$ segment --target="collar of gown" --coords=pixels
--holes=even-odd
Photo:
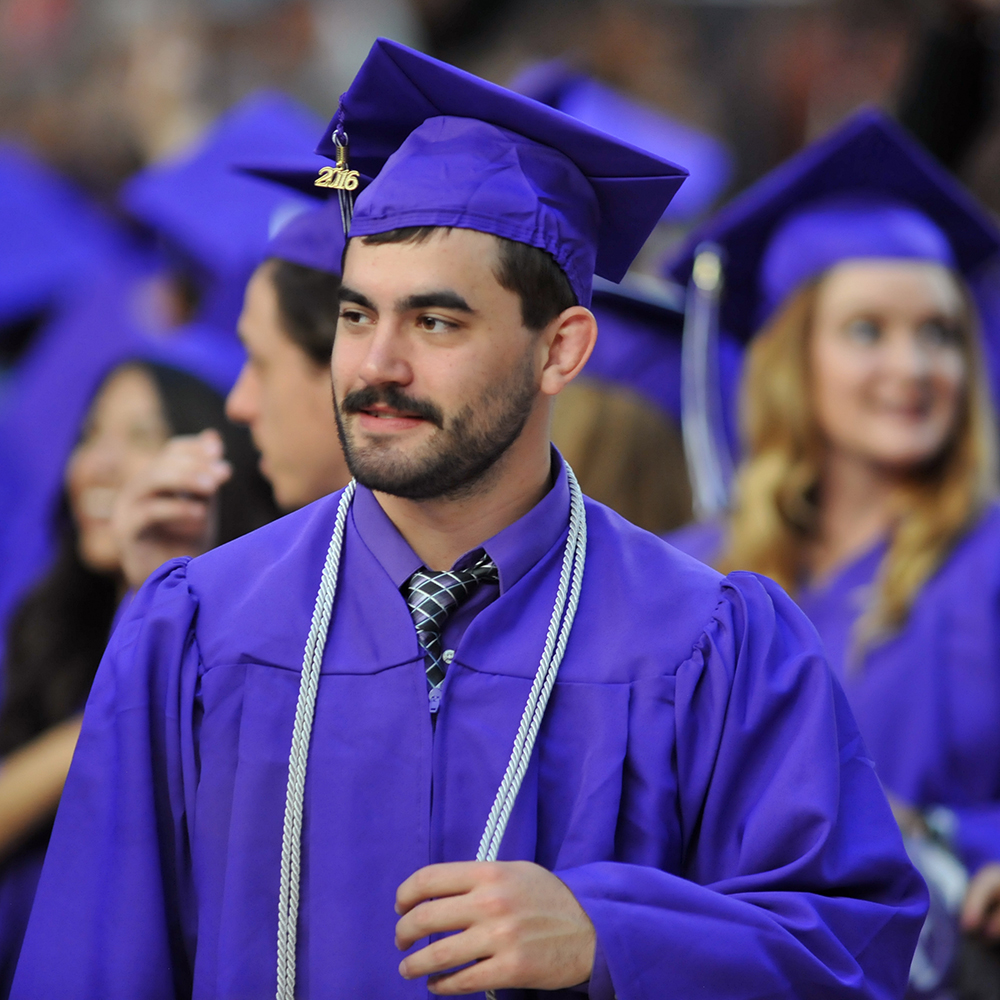
[[[479,549],[485,549],[498,568],[501,595],[513,586],[549,551],[566,529],[570,500],[565,463],[553,447],[552,456],[553,484],[543,498],[522,517],[457,560],[452,568],[460,568],[472,560]],[[398,589],[423,563],[386,514],[371,491],[359,483],[352,507],[352,518],[358,534]]]

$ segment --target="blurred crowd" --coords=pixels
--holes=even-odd
[[[681,546],[725,568],[767,571],[800,598],[819,629],[834,616],[815,587],[796,594],[806,564],[814,582],[859,553],[850,538],[830,553],[809,549],[820,473],[796,494],[808,514],[755,540],[745,510],[725,529],[726,506],[699,475],[682,383],[681,330],[692,322],[698,246],[678,266],[675,256],[716,211],[869,104],[885,110],[980,203],[986,244],[1000,206],[1000,3],[982,0],[200,0],[0,0],[0,650],[4,657],[0,783],[0,997],[6,993],[90,681],[121,604],[167,557],[200,553],[341,487],[348,479],[329,402],[328,359],[334,333],[341,243],[324,237],[313,200],[286,181],[305,164],[375,37],[388,36],[566,111],[691,169],[691,176],[620,288],[595,284],[594,308],[603,336],[583,377],[558,402],[552,436],[590,495],[661,536],[700,516],[711,537],[675,536]],[[918,781],[896,791],[899,822],[920,855],[923,874],[939,881],[940,935],[962,917],[982,938],[1000,938],[1000,822],[988,816],[972,863],[949,839],[939,800]],[[882,604],[862,622],[862,647],[852,646],[851,622],[823,637],[843,661],[855,711],[868,711],[882,693],[852,689],[851,660],[917,615],[917,597],[993,489],[985,457],[952,520],[926,518],[912,552],[857,584],[880,589]],[[914,982],[924,996],[1000,996],[999,966],[990,948],[968,955],[959,994],[946,975],[962,945],[926,938]],[[711,362],[723,398],[717,427],[727,455],[766,437],[752,410],[736,406],[744,344],[757,331],[729,329]],[[986,364],[1000,358],[989,309],[1000,309],[996,267],[975,275],[985,342],[963,355],[982,386],[981,450],[994,448]],[[991,735],[970,757],[989,776],[967,794],[972,805],[1000,803],[1000,749]],[[753,469],[718,472],[744,502],[753,495]],[[766,357],[752,349],[749,379],[775,368],[784,347]],[[1000,683],[963,692],[993,709]],[[725,245],[732,232],[723,225],[711,238]],[[887,585],[886,568],[906,578]]]
[[[962,173],[988,204],[996,204],[994,169],[1000,138],[991,114],[994,86],[989,56],[995,39],[989,0],[801,0],[790,2],[672,2],[668,0],[222,0],[197,4],[168,0],[128,3],[111,0],[6,0],[0,8],[0,130],[28,142],[41,156],[111,206],[120,183],[136,169],[185,147],[222,111],[261,87],[278,87],[325,116],[352,78],[373,37],[383,33],[502,84],[535,60],[567,55],[597,77],[723,139],[733,155],[732,191],[740,189],[866,101],[900,110],[909,123],[923,130],[939,156]]]

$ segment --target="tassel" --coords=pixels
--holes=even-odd
[[[732,461],[723,427],[718,352],[718,303],[722,288],[723,268],[720,248],[705,243],[697,249],[687,300],[682,345],[682,424],[683,438],[696,515],[701,520],[717,517],[727,509],[733,472]]]
[[[339,203],[344,234],[348,237],[353,216],[353,192],[357,189],[359,182],[359,171],[349,169],[348,158],[348,138],[343,126],[344,108],[340,107],[330,138],[336,151],[336,165],[322,167],[314,183],[316,187],[336,190]]]
[[[357,172],[350,171],[348,165],[348,143],[346,134],[340,126],[333,136],[337,153],[337,167],[340,177],[344,178],[343,186],[337,188],[338,197],[345,237],[349,235],[353,214],[353,191],[357,186]],[[353,180],[353,187],[348,186]]]

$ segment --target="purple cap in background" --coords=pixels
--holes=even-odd
[[[339,276],[341,272],[342,260],[346,239],[343,230],[339,206],[335,199],[317,208],[308,209],[290,220],[272,237],[265,250],[264,257],[282,260]]]
[[[92,278],[96,268],[110,257],[122,251],[126,242],[116,225],[69,183],[23,148],[7,142],[0,142],[0,324],[8,323],[49,308],[59,300]]]
[[[275,225],[311,204],[295,192],[261,183],[234,170],[238,164],[255,159],[306,156],[323,124],[308,109],[281,93],[266,91],[252,95],[220,117],[199,142],[181,154],[143,170],[124,185],[120,199],[127,210],[195,264],[205,278],[205,303],[199,314],[203,320],[234,329],[248,275],[259,262]]]
[[[697,249],[706,243],[719,247],[725,275],[719,314],[721,328],[744,342],[755,334],[793,290],[842,261],[867,258],[928,260],[956,269],[970,282],[1000,252],[1000,230],[969,193],[890,118],[876,109],[864,109],[838,129],[770,173],[692,233],[668,266],[668,276],[685,286],[690,281]]]
[[[560,58],[526,67],[509,85],[512,89],[572,116],[592,127],[663,158],[684,164],[690,175],[662,215],[664,222],[693,222],[710,210],[726,188],[733,173],[733,158],[722,141],[583,73]]]

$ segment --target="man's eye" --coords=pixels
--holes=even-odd
[[[364,313],[355,309],[342,309],[340,313],[340,319],[349,324],[361,324],[367,319]]]
[[[456,329],[456,324],[439,317],[427,315],[419,317],[418,322],[418,326],[422,329],[428,332],[446,332]]]

